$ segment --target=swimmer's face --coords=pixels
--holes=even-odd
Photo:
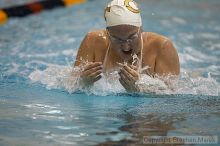
[[[112,47],[117,53],[124,61],[128,61],[132,59],[132,57],[134,54],[138,54],[140,52],[141,44],[141,32],[140,27],[133,26],[129,25],[117,25],[119,26],[108,27],[107,30]]]

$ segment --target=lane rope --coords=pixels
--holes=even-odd
[[[6,23],[9,18],[18,17],[24,17],[28,15],[38,13],[45,10],[49,10],[58,7],[67,7],[86,2],[86,0],[42,0],[40,1],[39,1],[22,5],[9,7],[8,8],[4,8],[0,9],[0,24],[2,24]]]

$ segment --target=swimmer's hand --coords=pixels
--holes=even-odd
[[[119,76],[120,76],[119,80],[120,82],[123,86],[128,92],[138,92],[140,91],[138,87],[135,83],[139,80],[139,75],[138,68],[132,65],[124,65],[120,64],[122,65],[118,64],[122,67],[121,68],[119,72]]]
[[[101,62],[91,62],[89,63],[83,67],[83,69],[80,75],[80,78],[83,80],[81,80],[83,83],[83,85],[88,86],[90,86],[94,84],[94,82],[99,81],[97,80],[101,79],[101,74],[103,69],[102,64]]]

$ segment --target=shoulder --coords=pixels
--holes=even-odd
[[[166,54],[171,51],[171,52],[175,52],[176,50],[176,49],[171,39],[167,37],[156,33],[150,32],[144,32],[143,36],[144,40],[144,44],[147,44],[147,46],[153,49],[155,50],[153,51],[156,51],[158,55],[162,53],[166,53]]]
[[[81,64],[81,61],[78,61],[82,59],[85,60],[92,62],[98,57],[96,56],[102,56],[106,49],[107,39],[105,30],[98,30],[96,31],[91,31],[86,34],[82,42],[81,43],[77,53],[76,61],[75,65],[77,65]]]
[[[150,46],[155,46],[152,48],[156,49],[156,50],[158,54],[163,53],[161,54],[165,53],[167,54],[169,52],[176,51],[176,49],[173,44],[172,40],[167,37],[156,33],[150,32],[145,32],[144,35],[145,41],[150,44],[152,45]]]
[[[91,31],[87,33],[85,37],[87,44],[89,44],[89,47],[94,49],[98,51],[102,51],[101,50],[106,48],[107,45],[108,47],[108,39],[107,35],[106,30],[97,30],[95,31]]]
[[[162,75],[163,74],[171,74],[178,75],[180,70],[179,59],[177,51],[173,44],[173,42],[168,38],[162,35],[150,32],[149,34],[148,32],[148,39],[149,43],[154,44],[150,46],[155,49],[156,58],[155,62],[155,72]]]
[[[167,37],[160,34],[159,34],[152,32],[143,32],[143,37],[144,43],[145,43],[152,46],[152,45],[156,48],[161,48],[165,42],[169,41],[169,37],[168,39]]]
[[[105,43],[107,39],[106,31],[104,30],[98,30],[94,31],[91,31],[86,34],[86,38],[90,40],[90,41],[94,41],[90,43],[94,43],[97,42],[101,43]]]

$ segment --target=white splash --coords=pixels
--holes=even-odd
[[[65,66],[55,65],[51,65],[53,66],[49,66],[47,69],[43,71],[37,70],[33,72],[29,75],[29,78],[34,82],[40,82],[45,85],[49,89],[60,88],[64,88],[68,91],[70,92],[74,92],[76,90],[76,86],[78,82],[79,77],[75,74],[73,74],[73,72],[76,73],[79,69],[76,68],[72,69],[71,67]]]
[[[93,86],[88,88],[83,88],[80,84],[80,79],[78,75],[80,70],[78,68],[74,68],[66,66],[52,65],[54,66],[49,66],[46,70],[40,71],[41,70],[36,70],[29,75],[30,80],[34,82],[39,82],[45,85],[49,89],[63,89],[71,93],[78,91],[81,91],[87,94],[92,94],[101,96],[114,95],[120,93],[126,93],[124,87],[120,84],[119,80],[119,76],[117,71],[113,72],[107,76],[102,74],[102,78],[99,81],[95,82]],[[138,85],[143,93],[169,94],[186,94],[201,95],[205,95],[218,96],[220,87],[218,82],[213,79],[210,75],[206,78],[198,74],[190,73],[180,73],[182,74],[178,77],[173,78],[172,76],[166,77],[151,77],[145,74],[141,74],[140,79],[136,84]]]
[[[153,92],[157,93],[157,91],[160,92],[158,91],[168,90],[168,86],[164,83],[165,82],[159,79],[160,78],[156,78],[150,77],[151,76],[145,74],[141,74],[139,81],[137,82],[136,83],[140,89],[141,92]]]

